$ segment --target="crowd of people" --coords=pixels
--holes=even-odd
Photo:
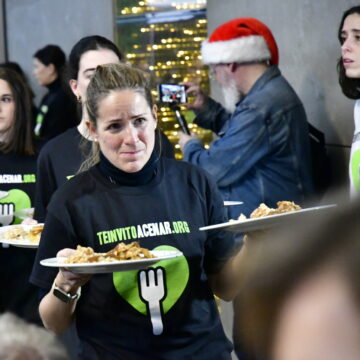
[[[279,51],[273,34],[265,24],[254,18],[238,18],[220,25],[202,45],[202,59],[223,91],[224,105],[206,95],[198,83],[184,82],[187,92],[194,100],[183,105],[195,112],[195,123],[214,132],[216,138],[207,149],[195,134],[178,133],[184,160],[175,160],[172,145],[160,129],[149,74],[124,62],[124,55],[112,41],[97,35],[83,37],[72,47],[68,60],[59,46],[48,45],[34,53],[34,77],[48,91],[37,108],[26,77],[16,63],[0,64],[0,226],[20,224],[18,210],[34,208],[34,219],[24,219],[25,223],[45,223],[39,247],[31,249],[0,245],[1,288],[0,313],[11,312],[0,317],[0,328],[9,333],[25,333],[20,340],[9,336],[1,341],[1,348],[14,353],[13,359],[64,359],[70,356],[52,333],[59,335],[72,331],[73,340],[64,342],[75,359],[155,359],[231,360],[233,347],[239,360],[359,359],[359,292],[356,277],[360,263],[358,256],[359,166],[360,102],[355,103],[355,129],[349,168],[352,203],[341,205],[343,197],[337,199],[338,207],[304,229],[293,226],[292,231],[253,233],[246,237],[219,229],[201,232],[199,228],[236,219],[242,213],[247,216],[262,203],[275,208],[278,201],[287,200],[305,206],[313,200],[314,190],[308,124],[304,105],[279,69]],[[151,298],[158,299],[159,312],[154,320],[151,299],[142,296],[145,286],[139,272],[119,272],[103,274],[78,274],[67,268],[50,268],[40,265],[40,260],[73,255],[78,244],[103,254],[115,246],[101,237],[104,232],[121,233],[122,229],[141,229],[150,224],[166,229],[161,234],[129,232],[124,242],[138,241],[149,250],[165,248],[180,251],[184,255],[142,271],[148,282],[155,277]],[[346,11],[341,19],[338,34],[341,52],[338,68],[340,86],[347,97],[359,100],[360,56],[360,10],[358,6]],[[233,301],[234,317],[233,340],[226,337],[214,295],[226,301]],[[243,205],[223,207],[226,200],[243,200]],[[32,343],[42,336],[42,346],[37,347]],[[330,335],[326,330],[333,326],[337,329]]]

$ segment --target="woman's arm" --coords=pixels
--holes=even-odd
[[[48,329],[58,334],[63,333],[71,324],[74,320],[76,307],[78,298],[67,303],[55,296],[52,289],[44,297],[41,301],[39,307],[39,312],[44,325]],[[58,273],[54,281],[57,287],[69,294],[74,295],[77,293],[80,287],[90,280],[91,275],[85,274],[75,274],[67,270],[62,268]],[[58,257],[69,256],[76,250],[70,249],[63,249],[57,255]]]
[[[243,266],[246,255],[247,247],[245,242],[244,244],[237,253],[226,261],[219,272],[209,275],[210,285],[215,295],[222,299],[226,301],[230,301],[234,299],[240,291],[243,274],[244,266]]]

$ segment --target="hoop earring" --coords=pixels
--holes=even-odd
[[[78,95],[77,98],[77,102],[81,104],[82,102],[82,100],[81,95]]]

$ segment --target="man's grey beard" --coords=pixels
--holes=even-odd
[[[221,87],[224,100],[224,104],[223,105],[226,110],[231,113],[235,112],[236,104],[242,99],[242,95],[241,92],[237,89],[236,84],[234,81],[229,81],[229,83],[225,86]]]

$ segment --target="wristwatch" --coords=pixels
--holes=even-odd
[[[78,299],[80,299],[79,298],[81,294],[81,287],[79,287],[76,293],[77,294],[71,295],[73,294],[68,293],[62,289],[57,286],[54,281],[52,288],[53,293],[57,298],[66,303],[69,303]]]

